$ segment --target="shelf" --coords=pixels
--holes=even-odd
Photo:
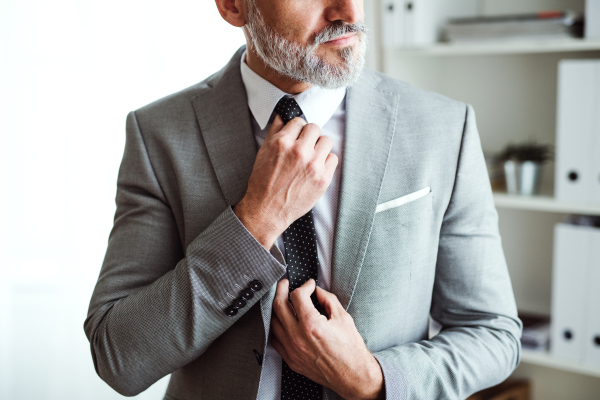
[[[591,366],[568,360],[561,359],[553,356],[548,351],[533,351],[523,349],[521,355],[521,361],[524,363],[537,365],[555,369],[558,369],[575,373],[588,375],[596,377],[600,377],[600,367]]]
[[[564,202],[555,200],[552,196],[545,195],[535,196],[528,196],[510,195],[506,193],[501,193],[495,192],[494,195],[495,204],[497,208],[503,208],[549,212],[573,214],[596,215],[600,216],[600,204],[584,204]]]
[[[596,39],[592,40],[564,38],[566,39],[541,39],[519,40],[489,41],[485,41],[469,43],[451,44],[444,44],[442,43],[422,48],[402,48],[397,50],[405,54],[410,55],[433,56],[477,55],[510,54],[542,53],[565,52],[590,51],[600,51],[600,40]]]

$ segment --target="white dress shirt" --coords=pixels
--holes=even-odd
[[[319,260],[318,285],[325,290],[330,289],[333,244],[337,214],[342,162],[342,153],[345,130],[345,102],[346,88],[334,89],[324,89],[317,86],[313,86],[307,90],[292,96],[303,111],[302,117],[309,123],[316,123],[321,129],[321,133],[330,137],[333,142],[332,152],[338,156],[339,162],[329,187],[313,208],[314,220],[317,238],[317,251]],[[247,94],[254,135],[259,148],[264,141],[275,115],[273,111],[279,100],[284,96],[288,95],[250,69],[246,63],[246,52],[243,52],[241,66],[241,75]],[[258,395],[258,400],[271,400],[280,399],[282,359],[272,346],[268,337],[267,351],[263,356],[262,372],[260,380]],[[276,242],[279,249],[284,254],[283,236],[279,236]]]

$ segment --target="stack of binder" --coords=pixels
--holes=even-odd
[[[556,224],[554,234],[554,247],[552,301],[551,346],[551,353],[558,358],[570,360],[593,366],[600,367],[600,229],[595,227],[564,224]]]
[[[564,60],[559,63],[558,95],[557,104],[556,157],[555,194],[556,199],[564,201],[584,203],[600,203],[600,60]]]
[[[409,47],[422,47],[432,45],[440,40],[444,24],[450,18],[468,17],[477,15],[478,7],[478,0],[381,0],[382,12],[382,40],[384,47],[390,48]]]
[[[453,19],[448,22],[445,27],[444,39],[451,42],[455,42],[508,39],[516,40],[537,38],[550,39],[577,37],[583,37],[583,20],[580,14],[572,12],[549,11],[535,14],[508,16]]]
[[[528,313],[519,312],[518,316],[523,324],[523,329],[521,339],[522,348],[534,351],[547,351],[550,337],[550,322],[548,316]]]

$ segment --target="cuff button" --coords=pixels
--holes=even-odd
[[[250,289],[244,289],[241,293],[241,297],[246,300],[251,300],[254,296],[254,292]]]
[[[225,314],[230,317],[231,317],[235,316],[238,312],[237,308],[236,308],[232,306],[230,307],[229,307],[225,310]]]
[[[254,280],[251,282],[250,283],[249,287],[252,291],[256,292],[262,290],[263,286],[262,282],[259,280]]]
[[[238,309],[245,307],[247,303],[245,302],[247,301],[242,298],[237,298],[239,299],[235,299],[233,303],[233,308],[234,306],[237,310]]]

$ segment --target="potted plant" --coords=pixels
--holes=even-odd
[[[548,161],[552,158],[553,154],[551,145],[537,143],[533,141],[530,141],[519,144],[509,144],[499,156],[500,160],[503,164],[505,174],[507,190],[508,194],[532,195],[538,193],[542,167],[544,163]]]

